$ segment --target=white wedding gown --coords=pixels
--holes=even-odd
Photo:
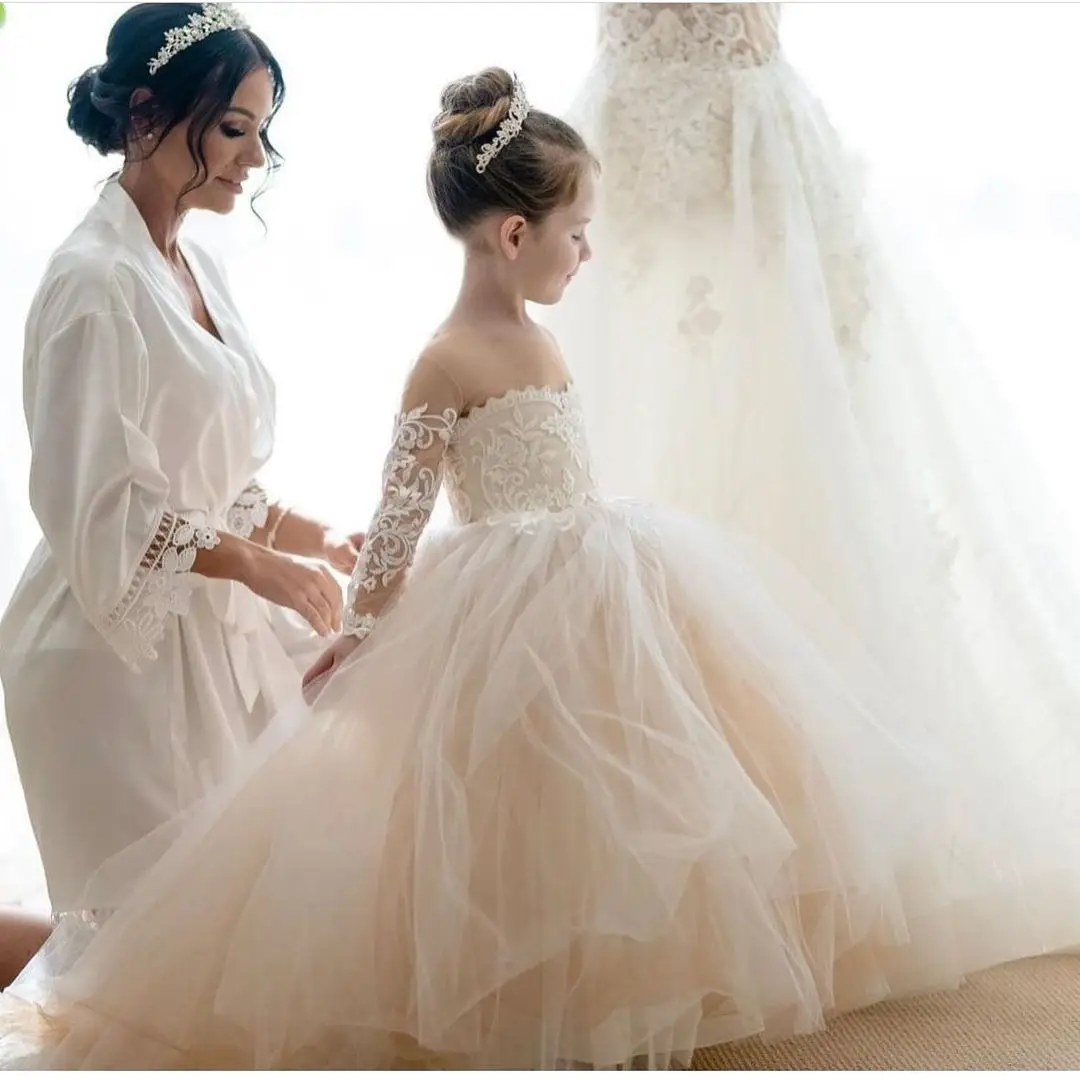
[[[378,594],[401,583],[445,472],[456,523],[424,537],[403,587],[313,705],[285,711],[230,781],[189,815],[179,838],[96,935],[70,917],[0,1003],[0,1066],[50,1068],[520,1068],[686,1062],[695,1048],[759,1032],[781,1035],[820,1027],[826,1014],[904,992],[953,985],[966,972],[1038,947],[1080,923],[1076,833],[1058,838],[1054,804],[1038,792],[984,789],[978,802],[958,804],[947,759],[900,687],[889,687],[857,644],[792,573],[735,534],[666,511],[601,498],[593,480],[578,395],[573,389],[511,389],[464,413],[445,377],[404,405],[356,582]],[[992,828],[1000,810],[1032,849],[1021,878],[1009,842]],[[149,858],[150,840],[104,873],[124,873]]]
[[[579,375],[600,483],[615,494],[645,497],[744,531],[798,568],[884,665],[916,694],[942,741],[966,766],[967,795],[982,791],[993,813],[993,791],[1039,790],[1056,805],[1059,821],[1042,843],[1044,855],[1080,821],[1080,593],[1067,552],[1071,542],[1008,426],[1008,417],[968,343],[904,244],[872,210],[858,169],[819,103],[784,56],[779,37],[780,4],[602,4],[596,61],[569,115],[601,159],[604,198],[591,230],[595,260],[548,319]],[[996,825],[1005,838],[1015,825],[1003,812]],[[1017,859],[1030,841],[1015,833]]]

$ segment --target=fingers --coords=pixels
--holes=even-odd
[[[350,539],[328,549],[327,556],[330,565],[341,575],[350,576],[354,570],[358,554]]]
[[[308,576],[301,582],[299,595],[295,609],[311,624],[311,629],[321,637],[327,637],[330,632],[330,606],[319,587],[319,576]]]
[[[308,621],[312,628],[319,636],[325,637],[331,633],[328,619],[312,596],[308,594],[303,594],[294,606],[297,612]]]
[[[334,628],[333,608],[330,600],[321,589],[315,588],[308,592],[308,601],[318,614],[320,622],[326,629],[322,631],[324,636],[332,632]]]
[[[350,549],[343,549],[339,552],[335,553],[332,560],[332,564],[339,573],[346,577],[350,576],[355,568],[357,556],[354,550]]]
[[[330,618],[333,629],[336,633],[341,630],[342,622],[343,602],[342,591],[330,572],[324,567],[320,567],[320,571],[323,577],[323,582],[330,604]]]
[[[342,596],[341,589],[327,567],[308,567],[299,605],[297,609],[309,622],[317,633],[324,637],[341,630],[342,622]]]
[[[314,681],[330,671],[334,664],[335,658],[332,651],[326,650],[305,674],[302,681],[302,688],[305,689]]]
[[[266,588],[255,590],[267,598],[290,607],[309,623],[318,636],[325,637],[340,631],[342,627],[343,600],[341,587],[327,567],[310,561],[278,556],[274,567],[281,574],[276,583],[268,582]]]

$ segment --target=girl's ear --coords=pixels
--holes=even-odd
[[[502,223],[499,230],[499,245],[502,252],[508,259],[515,260],[520,253],[528,223],[522,215],[510,215]]]

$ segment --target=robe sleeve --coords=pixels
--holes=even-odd
[[[160,466],[157,448],[144,429],[149,364],[148,351],[138,326],[121,301],[104,310],[79,314],[49,334],[27,355],[25,395],[31,446],[30,500],[48,545],[85,616],[124,661],[136,670],[142,662],[154,659],[168,619],[186,613],[191,583],[190,571],[199,548],[213,548],[219,541],[214,529],[196,525],[176,513],[169,504],[170,485]]]

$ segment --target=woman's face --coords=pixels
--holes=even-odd
[[[207,175],[200,185],[183,195],[181,209],[204,209],[224,214],[232,211],[251,171],[261,169],[267,162],[261,134],[272,113],[274,86],[268,69],[260,68],[250,73],[241,81],[224,115],[204,135],[201,148]],[[178,196],[191,181],[198,167],[186,143],[191,122],[189,117],[175,126],[143,165],[163,186]]]

